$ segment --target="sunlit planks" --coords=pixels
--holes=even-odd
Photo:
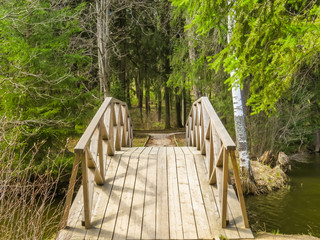
[[[95,191],[93,196],[92,227],[87,230],[81,226],[83,199],[81,190],[72,205],[68,221],[68,228],[60,232],[58,239],[211,239],[225,236],[230,239],[253,238],[251,231],[245,227],[241,215],[240,204],[233,189],[230,185],[227,192],[229,199],[228,206],[230,223],[226,228],[222,229],[217,203],[219,202],[216,198],[217,190],[208,184],[207,171],[204,161],[204,156],[194,147],[153,147],[148,148],[129,148],[117,153],[109,159],[105,177],[106,181],[103,186],[95,186]]]

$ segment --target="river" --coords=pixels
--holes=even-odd
[[[310,234],[314,236],[320,237],[320,154],[314,154],[307,158],[305,162],[293,162],[292,170],[288,174],[290,178],[289,187],[285,189],[266,195],[254,196],[250,196],[246,197],[246,204],[250,223],[252,228],[257,231],[257,230],[277,233],[277,232],[285,234]]]

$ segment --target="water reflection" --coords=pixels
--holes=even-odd
[[[320,155],[311,155],[309,161],[303,163],[295,162],[292,170],[289,175],[290,177],[290,184],[289,188],[267,195],[255,196],[250,196],[246,198],[246,201],[250,223],[254,230],[265,230],[269,232],[277,232],[291,234],[311,234],[320,237]]]

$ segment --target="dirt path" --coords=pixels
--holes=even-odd
[[[145,146],[147,147],[154,146],[177,146],[174,140],[174,133],[149,133],[150,137]]]

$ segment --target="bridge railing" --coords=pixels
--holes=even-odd
[[[236,158],[235,154],[236,146],[229,134],[216,113],[207,97],[202,97],[193,103],[190,112],[186,125],[186,133],[187,145],[196,147],[204,156],[206,154],[205,161],[208,171],[209,183],[217,185],[219,201],[218,206],[220,214],[222,227],[226,227],[228,221],[227,210],[228,182],[228,171],[229,155],[230,157],[232,166],[239,200],[245,227],[248,228],[249,226],[241,184],[240,180],[238,167],[236,162]]]
[[[84,207],[82,224],[87,228],[90,228],[91,222],[91,217],[94,188],[94,184],[103,185],[105,181],[105,167],[107,159],[107,155],[111,156],[115,154],[115,150],[121,150],[121,147],[132,147],[133,132],[132,125],[128,109],[126,103],[125,103],[114,98],[108,97],[104,101],[95,115],[74,149],[75,153],[75,159],[66,200],[66,204],[64,214],[61,222],[62,228],[66,227],[68,217],[72,201],[78,168],[78,167],[81,162],[82,171],[83,199]]]

